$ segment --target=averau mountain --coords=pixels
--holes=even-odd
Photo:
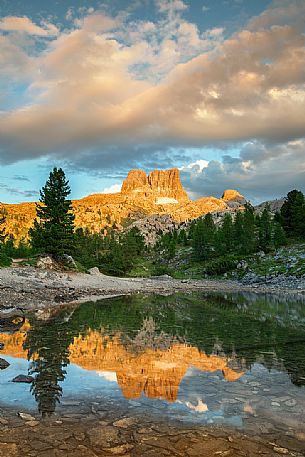
[[[108,227],[114,226],[119,229],[131,223],[152,217],[168,218],[175,223],[179,223],[191,220],[209,212],[217,212],[232,211],[245,203],[244,197],[234,190],[226,190],[221,199],[212,196],[204,197],[194,201],[190,200],[180,181],[180,175],[177,168],[166,170],[155,170],[147,175],[143,170],[131,170],[122,185],[121,192],[113,194],[94,194],[72,202],[75,214],[75,227],[87,228],[90,232],[106,232]],[[6,217],[6,230],[8,234],[12,235],[18,240],[26,237],[36,215],[36,207],[34,202],[17,204],[0,204],[0,210]]]

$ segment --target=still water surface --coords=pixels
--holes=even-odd
[[[260,432],[292,430],[301,436],[305,433],[305,315],[305,303],[300,299],[290,299],[267,295],[243,294],[195,294],[167,296],[131,296],[84,304],[74,309],[64,309],[53,318],[47,319],[28,315],[24,321],[20,319],[10,324],[0,320],[0,341],[4,346],[0,353],[11,365],[0,373],[0,406],[24,410],[38,410],[43,414],[59,413],[69,406],[86,404],[107,405],[112,408],[135,408],[151,415],[160,415],[169,419],[195,423],[224,424]],[[12,379],[19,374],[30,374],[35,379],[31,385],[12,383]]]

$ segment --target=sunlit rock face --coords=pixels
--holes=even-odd
[[[174,223],[180,223],[197,218],[210,212],[220,212],[233,211],[242,206],[247,201],[235,190],[226,190],[221,199],[211,196],[201,198],[195,201],[190,200],[181,183],[178,169],[174,168],[167,170],[155,170],[148,175],[142,170],[131,170],[123,183],[121,192],[114,194],[94,194],[72,202],[75,215],[75,224],[77,228],[85,228],[94,233],[106,233],[108,228],[115,224],[120,230],[129,221],[133,222],[140,221],[150,216],[169,216]],[[29,228],[32,226],[36,213],[35,203],[23,203],[21,204],[0,204],[0,211],[6,215],[6,231],[17,239],[27,238]]]
[[[224,191],[222,198],[224,202],[226,202],[227,205],[231,207],[237,207],[241,205],[245,205],[246,203],[246,199],[237,191],[232,189],[228,189]]]
[[[143,170],[131,170],[123,183],[121,193],[136,197],[142,196],[142,197],[151,199],[157,204],[177,204],[177,203],[189,200],[187,194],[181,185],[179,170],[175,168],[167,170],[155,170],[148,175],[147,176]]]
[[[166,350],[146,348],[136,352],[132,346],[122,344],[120,333],[112,337],[103,335],[99,332],[90,330],[85,336],[80,335],[74,338],[68,349],[69,362],[88,370],[94,371],[98,373],[107,373],[107,379],[116,380],[125,398],[130,399],[139,399],[143,393],[149,398],[157,398],[166,400],[171,402],[177,399],[180,384],[189,368],[194,368],[204,372],[214,372],[220,370],[227,381],[235,381],[243,375],[241,371],[232,369],[228,366],[231,361],[225,357],[216,355],[208,355],[194,347],[181,343],[175,342]],[[1,354],[27,359],[28,353],[24,348],[26,337],[26,332],[31,329],[27,320],[21,330],[13,334],[1,334],[1,340],[5,345]]]

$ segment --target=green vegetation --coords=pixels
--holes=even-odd
[[[76,229],[76,242],[75,259],[86,268],[97,267],[101,269],[104,273],[121,276],[125,276],[141,260],[145,250],[145,245],[143,237],[137,228],[133,228],[126,232],[119,234],[111,229],[107,236],[102,236],[99,234],[92,234],[81,229]]]
[[[36,213],[37,217],[34,222],[34,227],[30,229],[29,234],[32,246],[37,252],[51,254],[58,257],[67,254],[72,254],[75,248],[74,217],[71,201],[67,199],[71,192],[68,181],[66,179],[65,174],[61,168],[54,168],[50,175],[45,185],[40,192],[40,202],[36,208]]]
[[[302,192],[297,190],[293,190],[287,194],[287,198],[282,207],[278,218],[282,225],[287,235],[291,237],[305,239],[305,198]]]
[[[36,264],[32,257],[38,254],[52,255],[57,260],[63,259],[64,255],[73,255],[75,261],[74,266],[78,271],[86,271],[93,267],[97,267],[103,272],[110,275],[148,277],[168,274],[180,278],[199,278],[213,276],[240,277],[250,271],[259,275],[288,273],[297,276],[305,274],[304,256],[300,257],[300,262],[290,261],[289,246],[305,241],[305,198],[301,191],[294,190],[288,193],[286,200],[280,212],[273,216],[268,206],[258,215],[250,204],[246,204],[243,210],[225,214],[221,222],[216,224],[212,214],[208,214],[160,237],[154,247],[146,246],[142,233],[135,227],[118,231],[116,225],[111,228],[107,225],[101,233],[91,233],[86,229],[75,229],[72,205],[68,197],[70,193],[69,184],[62,169],[54,168],[40,194],[40,203],[36,206],[37,217],[29,232],[30,244],[22,239],[17,246],[14,239],[5,232],[5,213],[0,216],[0,266],[8,266],[13,258],[27,258],[26,264]],[[274,258],[274,254],[280,250],[283,254],[285,245],[288,253]],[[71,264],[65,267],[71,268]]]

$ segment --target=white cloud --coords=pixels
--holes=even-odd
[[[121,191],[122,183],[121,181],[121,183],[117,183],[105,188],[104,189],[102,192],[104,194],[108,194],[117,193]]]
[[[196,173],[201,172],[202,172],[203,169],[208,167],[209,162],[206,160],[200,159],[196,161],[179,168],[179,170],[186,172],[188,171]]]
[[[253,189],[253,194],[260,194],[259,187],[273,178],[278,190],[282,190],[295,179],[299,180],[302,173],[304,150],[292,145],[292,141],[303,141],[305,126],[304,104],[305,90],[305,38],[298,19],[304,16],[304,2],[293,1],[280,8],[270,8],[249,23],[247,27],[224,41],[222,28],[200,31],[197,25],[186,20],[183,15],[188,5],[184,1],[158,1],[160,14],[154,22],[131,20],[128,15],[112,18],[100,12],[86,13],[74,29],[61,32],[56,36],[57,27],[46,23],[35,24],[28,18],[3,18],[0,23],[3,30],[20,31],[46,38],[43,52],[36,51],[35,55],[14,41],[13,32],[0,37],[0,75],[4,81],[30,79],[31,103],[0,113],[0,158],[4,162],[51,154],[86,167],[100,166],[113,167],[122,160],[128,163],[144,160],[156,167],[156,158],[164,164],[167,160],[162,158],[162,151],[174,151],[177,146],[183,149],[194,148],[204,152],[204,146],[239,144],[258,138],[249,159],[249,147],[243,148],[239,159],[227,157],[222,161],[211,161],[207,164],[193,163],[187,167],[188,180],[199,169],[198,178],[189,183],[191,190],[212,194],[215,188],[236,187]],[[276,172],[281,178],[277,179],[272,174]],[[76,17],[71,10],[68,17]],[[283,147],[273,146],[281,142]]]

